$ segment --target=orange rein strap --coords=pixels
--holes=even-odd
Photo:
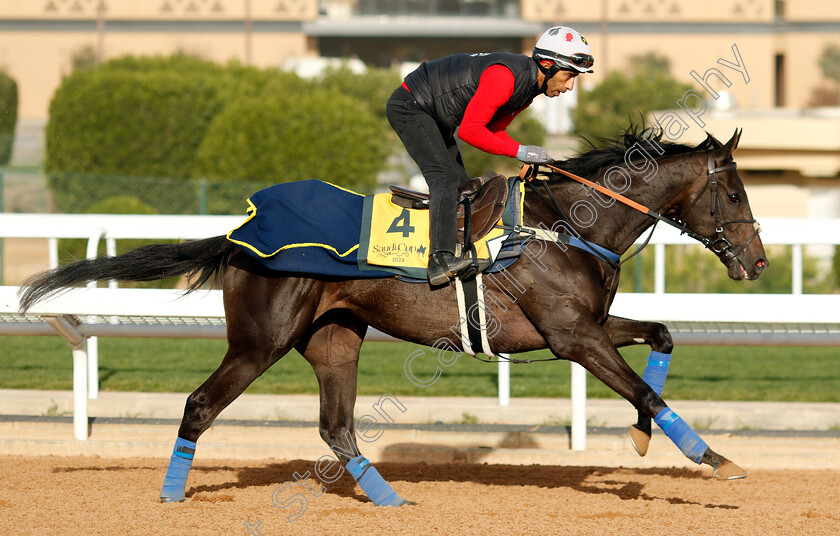
[[[600,185],[559,168],[548,164],[544,164],[545,166],[570,178],[588,187],[612,198],[626,205],[647,215],[653,215],[650,209],[626,197]]]

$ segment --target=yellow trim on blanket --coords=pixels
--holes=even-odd
[[[271,253],[263,253],[251,245],[244,242],[231,239],[229,235],[227,239],[238,245],[249,249],[261,257],[266,258],[271,257],[284,250],[305,247],[320,247],[335,252],[340,257],[344,257],[348,255],[359,248],[359,244],[355,245],[345,252],[341,253],[332,246],[326,244],[316,243],[302,243],[290,244],[282,247]]]
[[[351,190],[331,183],[326,181],[322,181],[329,185],[339,189],[358,196],[363,197],[364,197],[364,194],[361,194]]]
[[[257,209],[249,197],[247,200],[248,206],[246,209],[246,214],[249,216],[240,225],[233,229],[226,235],[227,239],[233,242],[237,242],[230,239],[230,235],[235,231],[242,227],[252,219],[256,216]]]

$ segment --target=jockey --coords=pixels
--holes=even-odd
[[[519,144],[504,131],[510,123],[540,93],[553,97],[573,89],[576,77],[581,73],[590,73],[594,60],[587,40],[571,27],[557,26],[549,29],[538,40],[531,56],[509,53],[458,54],[423,63],[405,78],[388,100],[386,110],[389,122],[420,169],[429,187],[430,201],[430,257],[428,273],[431,285],[443,285],[471,265],[471,258],[455,256],[457,232],[457,189],[469,181],[455,138],[456,129],[461,140],[485,152],[516,158],[524,163],[539,164],[553,161],[544,147]]]

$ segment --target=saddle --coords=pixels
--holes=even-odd
[[[484,176],[472,179],[458,191],[458,209],[457,213],[458,229],[458,242],[464,243],[464,228],[470,228],[470,243],[478,241],[489,233],[502,216],[509,193],[508,181],[506,177],[488,171]],[[392,201],[395,205],[415,209],[429,209],[429,194],[414,191],[395,185],[390,185],[392,196]],[[469,213],[469,220],[465,217]]]

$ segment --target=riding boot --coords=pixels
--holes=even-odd
[[[431,254],[428,265],[428,275],[431,286],[447,285],[452,278],[472,271],[472,259],[456,257],[452,252],[446,251],[439,251]]]

